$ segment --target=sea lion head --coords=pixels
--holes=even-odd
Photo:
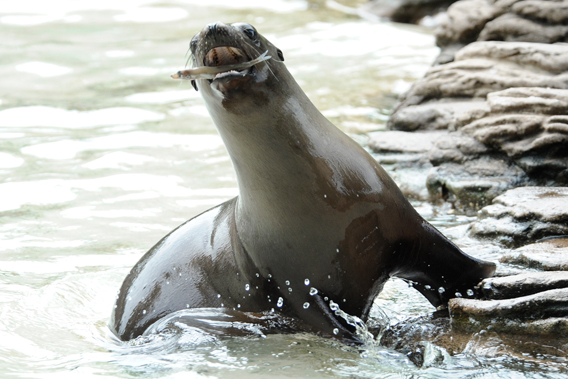
[[[207,26],[193,37],[190,43],[190,47],[193,58],[194,67],[203,66],[219,66],[230,65],[250,61],[258,57],[267,51],[272,58],[240,71],[235,70],[218,74],[214,79],[201,79],[192,81],[194,88],[200,91],[206,102],[222,100],[225,104],[233,100],[241,101],[252,96],[260,90],[265,91],[270,88],[276,89],[279,85],[279,73],[282,69],[289,75],[282,62],[284,60],[283,53],[259,33],[252,25],[245,23],[224,24],[220,22],[216,22]],[[258,94],[253,98],[259,98]]]

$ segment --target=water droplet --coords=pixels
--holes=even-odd
[[[248,284],[245,285],[245,290],[248,291],[250,290],[250,285]]]
[[[288,291],[291,292],[293,291],[292,288],[288,288]]]
[[[328,297],[324,297],[324,301],[328,301]]]
[[[186,304],[186,308],[189,308],[189,304]]]
[[[288,280],[286,280],[285,283],[286,285],[290,285],[290,281]]]
[[[338,247],[336,250],[337,254],[338,253],[340,252]]]
[[[438,290],[439,293],[441,294],[445,292],[445,288],[443,287],[439,287]]]
[[[333,334],[336,335],[338,335],[339,331],[339,329],[338,328],[334,328],[333,330]]]
[[[217,294],[217,298],[221,298],[221,294]]]
[[[343,299],[343,302],[346,302],[346,299]]]
[[[324,198],[327,198],[327,196],[328,195],[324,194]]]
[[[303,305],[303,307],[304,309],[308,309],[310,305],[309,302],[305,302]]]
[[[318,292],[318,290],[316,288],[312,287],[311,286],[309,293],[312,296],[316,295]]]
[[[237,308],[241,308],[241,305],[239,304],[237,304]]]
[[[180,272],[179,274],[180,278],[182,275]]]
[[[271,308],[271,311],[269,312],[274,313],[274,308]]]
[[[272,278],[272,275],[270,274],[268,274],[268,278]]]
[[[431,286],[429,285],[425,285],[424,288],[428,290],[432,289],[431,288]]]
[[[331,279],[331,275],[328,275],[328,279]]]
[[[143,310],[142,314],[144,315],[148,312],[146,310]]]
[[[337,304],[331,300],[330,299],[329,306],[332,311],[337,311],[339,308],[338,304]]]
[[[468,289],[467,291],[467,295],[470,296],[474,296],[474,291],[472,289]]]
[[[461,298],[462,296],[462,294],[460,292],[456,292],[455,295],[457,298]]]
[[[306,279],[305,278],[304,283],[307,287],[310,283],[310,280],[309,279]]]
[[[259,273],[256,273],[256,276],[257,278],[261,276],[260,275]]]
[[[166,284],[169,285],[170,283],[171,282],[167,281]]]
[[[224,307],[224,303],[220,303],[222,304],[219,306]]]
[[[277,303],[277,307],[282,307],[283,305],[283,298],[281,297],[279,297]]]

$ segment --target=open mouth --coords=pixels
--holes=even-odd
[[[225,46],[211,49],[204,58],[204,66],[180,71],[170,76],[174,79],[194,80],[201,79],[206,79],[211,82],[214,80],[227,77],[244,77],[252,73],[255,68],[254,66],[259,63],[271,59],[267,51],[256,58],[251,60],[245,52],[240,49],[232,47]]]
[[[221,47],[217,47],[210,50],[204,57],[204,66],[210,67],[231,66],[237,67],[242,63],[248,62],[251,60],[244,51],[238,48],[226,46]],[[218,79],[230,77],[243,77],[251,73],[254,68],[254,65],[249,67],[245,67],[241,69],[233,69],[216,74],[213,79],[208,80],[211,82]]]

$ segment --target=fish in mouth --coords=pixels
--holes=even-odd
[[[206,55],[204,59],[204,66],[179,71],[171,76],[174,79],[193,80],[202,79],[213,80],[232,76],[241,77],[250,73],[256,64],[273,58],[268,55],[268,51],[266,51],[255,59],[250,60],[243,50],[236,48],[227,46],[212,48]]]

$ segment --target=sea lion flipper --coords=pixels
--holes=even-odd
[[[449,299],[457,297],[473,297],[476,292],[475,288],[482,279],[492,276],[496,268],[494,263],[485,261],[469,256],[424,220],[423,225],[423,233],[419,248],[413,251],[403,258],[401,264],[394,276],[410,281],[411,285],[429,300],[431,304],[437,307],[446,305]]]

